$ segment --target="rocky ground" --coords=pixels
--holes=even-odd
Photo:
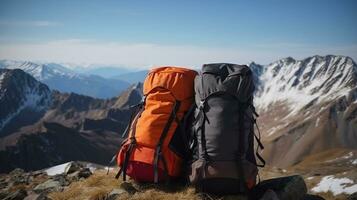
[[[117,169],[111,168],[108,175],[104,167],[86,163],[78,162],[70,162],[44,170],[29,172],[25,172],[20,169],[16,169],[8,174],[4,174],[0,176],[0,199],[11,200],[23,199],[30,200],[50,200],[78,199],[101,200],[128,199],[156,199],[160,200],[183,199],[229,199],[244,200],[248,198],[240,196],[225,196],[223,197],[200,193],[196,193],[194,188],[190,186],[179,184],[162,185],[146,184],[138,184],[130,181],[123,182],[114,178]],[[351,195],[343,193],[335,195],[330,191],[326,192],[314,193],[311,189],[315,187],[318,181],[322,179],[325,175],[312,170],[309,172],[296,169],[283,169],[266,167],[260,174],[263,181],[255,193],[259,193],[267,186],[273,190],[268,190],[261,199],[280,200],[289,199],[289,200],[300,199],[308,200],[331,199],[356,199],[357,192]],[[271,179],[278,177],[286,177],[284,183],[271,182]],[[298,173],[302,176],[290,176]],[[310,192],[310,195],[305,194]]]

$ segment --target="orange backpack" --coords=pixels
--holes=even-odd
[[[144,82],[143,91],[144,96],[142,102],[136,106],[136,110],[128,127],[124,133],[127,137],[123,142],[117,157],[117,163],[120,169],[116,177],[117,179],[122,173],[124,182],[127,175],[136,181],[143,182],[156,182],[172,179],[180,176],[183,162],[185,156],[188,152],[188,134],[185,133],[183,123],[185,115],[193,104],[194,96],[194,79],[198,72],[192,70],[176,67],[160,67],[150,71]]]

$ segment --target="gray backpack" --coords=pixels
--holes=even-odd
[[[201,73],[195,79],[195,94],[196,109],[194,113],[193,132],[193,138],[192,147],[194,154],[189,177],[192,184],[194,184],[199,191],[218,194],[230,194],[245,193],[250,189],[256,185],[256,179],[258,172],[257,166],[264,166],[265,162],[258,153],[256,154],[263,164],[257,165],[254,148],[254,136],[257,139],[258,147],[263,148],[260,142],[260,137],[255,136],[254,131],[254,125],[258,116],[253,105],[253,94],[255,89],[252,72],[248,66],[223,63],[207,64],[203,65]]]

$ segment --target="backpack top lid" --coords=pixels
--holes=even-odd
[[[229,63],[214,63],[210,64],[204,64],[202,67],[202,73],[209,73],[221,76],[222,77],[232,76],[237,75],[248,75],[252,72],[251,71],[248,66],[244,65],[233,64]]]
[[[209,95],[220,93],[227,93],[232,95],[236,97],[240,102],[245,103],[251,101],[255,88],[252,76],[252,71],[248,66],[228,63],[214,63],[210,64],[204,64],[202,67],[202,71],[195,81],[195,87],[196,95],[202,100],[206,99]]]
[[[197,74],[197,72],[193,70],[181,67],[167,66],[156,68],[150,70],[144,82],[143,91],[144,95],[148,94],[155,89],[159,88],[163,88],[169,90],[176,99],[182,101],[193,97],[193,89],[194,79]]]

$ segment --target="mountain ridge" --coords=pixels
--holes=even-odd
[[[28,61],[22,61],[0,60],[0,68],[15,69],[21,69],[30,74],[37,80],[42,82],[49,86],[52,89],[58,90],[62,92],[73,92],[99,98],[110,98],[118,95],[128,87],[131,85],[127,82],[122,80],[116,79],[112,79],[104,78],[100,76],[88,74],[81,74],[63,66],[59,64],[53,63],[36,63]]]
[[[266,66],[251,65],[254,72],[255,70],[259,80],[255,103],[260,116],[258,122],[262,131],[262,138],[266,147],[263,153],[269,164],[274,166],[283,167],[291,166],[299,163],[308,155],[319,153],[334,148],[341,148],[354,149],[357,145],[357,69],[356,64],[350,57],[329,55],[327,56],[314,56],[301,60],[296,60],[292,58],[281,59]]]

